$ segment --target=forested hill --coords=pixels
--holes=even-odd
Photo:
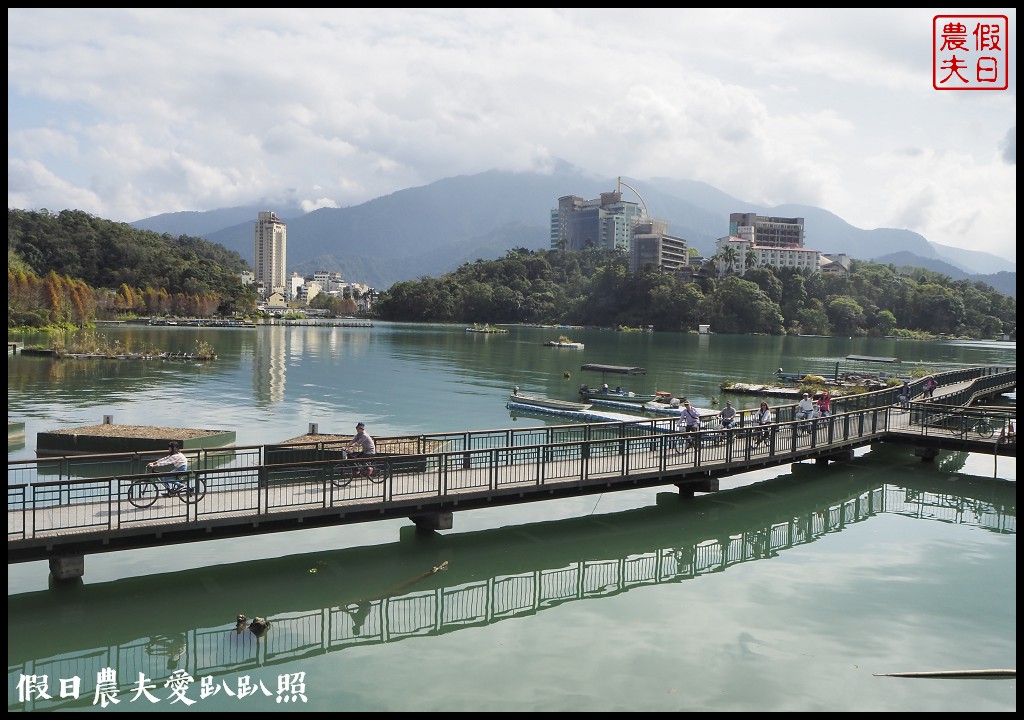
[[[999,338],[1016,332],[1016,301],[983,283],[958,280],[922,269],[905,272],[893,266],[854,260],[848,277],[788,268],[756,267],[738,275],[717,276],[713,263],[697,269],[692,279],[649,268],[629,273],[626,254],[609,249],[562,252],[519,248],[500,260],[469,263],[440,277],[397,283],[384,292],[377,305],[377,314],[384,320],[480,323],[527,323],[638,327],[652,324],[656,331],[689,331],[707,323],[718,333],[805,334],[875,336],[927,334],[977,338]]]
[[[172,294],[232,296],[237,293],[241,273],[250,266],[238,253],[202,238],[185,236],[173,237],[98,218],[81,211],[63,211],[57,214],[8,209],[9,268],[28,270],[41,277],[53,272],[85,283],[93,288],[119,289],[122,285],[131,288],[160,288]]]

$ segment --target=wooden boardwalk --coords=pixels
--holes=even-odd
[[[186,504],[175,498],[162,498],[149,508],[139,509],[127,502],[127,490],[133,480],[153,478],[138,474],[11,484],[8,493],[8,563],[50,559],[55,574],[80,570],[85,554],[406,517],[425,529],[451,529],[453,512],[620,490],[675,485],[682,494],[717,491],[720,477],[810,460],[821,463],[851,458],[855,448],[878,442],[910,443],[926,459],[945,449],[1016,455],[1016,440],[998,432],[990,439],[962,432],[961,428],[974,422],[977,412],[935,403],[918,403],[909,411],[881,404],[816,421],[805,433],[806,422],[792,421],[773,424],[766,442],[756,442],[760,433],[749,427],[725,431],[710,426],[696,436],[700,445],[680,451],[681,441],[695,437],[677,434],[674,419],[636,419],[630,422],[529,429],[544,440],[502,440],[491,447],[456,447],[404,458],[389,458],[395,471],[391,480],[379,485],[363,478],[343,487],[334,483],[344,462],[336,459],[224,466],[198,470],[209,490],[198,504]],[[1016,383],[1013,374],[947,384],[950,394],[976,391],[977,382],[988,383],[978,391],[1000,392]],[[1008,428],[1008,417],[999,416],[999,426]]]

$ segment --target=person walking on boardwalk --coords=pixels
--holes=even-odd
[[[924,385],[924,395],[925,399],[933,399],[934,392],[937,387],[937,383],[932,375],[928,375],[926,379]]]
[[[178,494],[184,487],[182,476],[188,471],[188,458],[179,450],[179,444],[175,441],[169,442],[169,454],[152,462],[148,463],[147,468],[151,470],[163,466],[173,466],[173,479],[163,481],[166,489],[165,497]]]
[[[762,401],[755,416],[755,424],[761,428],[755,437],[754,444],[759,445],[764,442],[769,440],[770,434],[768,427],[773,421],[773,416],[767,402]]]
[[[907,410],[910,408],[911,390],[908,380],[904,380],[900,392],[899,399],[903,410]]]

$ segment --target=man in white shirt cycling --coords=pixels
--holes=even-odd
[[[173,466],[173,479],[163,481],[166,488],[165,496],[177,495],[184,487],[183,478],[188,469],[188,458],[179,450],[179,444],[172,440],[169,444],[169,454],[155,461],[148,463],[147,468],[152,469],[163,466]]]
[[[802,398],[797,405],[796,420],[806,420],[812,417],[815,407],[814,401],[810,397],[808,393],[804,393]],[[800,432],[809,432],[809,425],[798,426]]]
[[[700,413],[692,406],[688,400],[684,400],[679,422],[680,429],[688,433],[692,432],[697,433],[700,429]],[[686,440],[686,447],[697,444],[693,441]]]

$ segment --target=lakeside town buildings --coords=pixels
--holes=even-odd
[[[620,191],[602,193],[598,199],[586,200],[573,194],[559,198],[557,207],[551,210],[550,247],[554,250],[580,250],[588,248],[616,248],[628,252],[630,272],[634,272],[646,266],[677,274],[694,274],[706,259],[691,256],[685,239],[669,235],[667,221],[649,218],[645,204],[624,200]],[[729,234],[715,241],[715,256],[710,259],[718,277],[730,273],[742,275],[752,267],[795,268],[817,272],[846,273],[851,265],[846,254],[826,255],[815,249],[805,247],[804,218],[778,217],[736,212],[729,216]]]
[[[590,200],[574,195],[559,197],[557,207],[550,211],[550,247],[554,250],[570,251],[591,248],[617,249],[627,253],[631,273],[645,267],[655,267],[664,272],[693,276],[707,262],[719,277],[729,273],[741,276],[754,267],[792,268],[820,272],[844,274],[850,269],[850,258],[844,254],[826,255],[815,249],[805,247],[804,218],[765,216],[754,213],[732,212],[729,217],[729,234],[716,240],[714,257],[707,259],[691,254],[686,239],[669,234],[667,221],[650,217],[645,204],[624,200],[620,189]],[[376,292],[368,286],[345,282],[340,272],[318,271],[309,276],[286,272],[287,227],[274,211],[259,212],[254,228],[254,272],[242,279],[256,283],[259,294],[268,307],[282,309],[292,305],[306,306],[321,293],[349,296],[356,300],[360,310],[367,310]]]
[[[284,292],[286,279],[286,256],[287,234],[286,224],[272,211],[261,212],[254,226],[254,279],[262,294],[266,295],[276,292]]]
[[[254,272],[241,274],[243,282],[254,283],[264,308],[271,310],[285,310],[293,303],[305,307],[320,293],[353,297],[360,312],[368,310],[376,294],[370,286],[354,283],[345,283],[340,272],[319,270],[307,277],[295,272],[286,274],[287,226],[273,211],[260,211],[254,227]]]

